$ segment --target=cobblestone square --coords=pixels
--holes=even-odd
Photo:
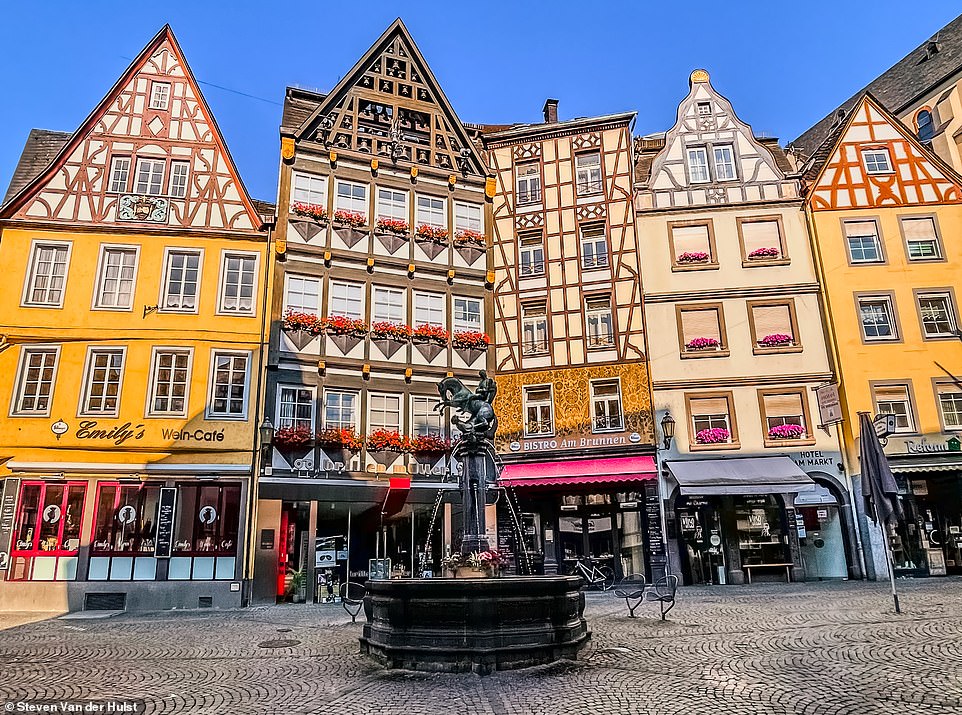
[[[624,603],[611,594],[589,594],[586,613],[593,636],[579,661],[485,677],[383,671],[357,654],[360,629],[337,605],[257,607],[245,610],[172,612],[121,615],[102,619],[37,618],[35,614],[0,614],[0,701],[78,698],[143,698],[152,713],[323,713],[548,715],[558,713],[611,713],[665,715],[672,713],[803,714],[962,713],[962,579],[899,581],[903,613],[896,616],[885,583],[775,584],[736,588],[684,587],[667,622],[658,621],[656,605],[644,606],[638,619],[628,619]]]

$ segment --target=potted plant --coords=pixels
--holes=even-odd
[[[282,329],[290,340],[299,351],[304,349],[311,341],[323,332],[323,321],[316,315],[311,313],[296,311],[288,309],[282,316]]]
[[[290,220],[290,224],[305,242],[309,242],[326,228],[329,222],[327,209],[321,205],[302,202],[293,202],[291,206],[291,212],[298,218]]]
[[[689,252],[686,251],[679,255],[676,260],[680,264],[688,264],[707,263],[710,258],[709,254],[706,252],[697,251]]]
[[[456,577],[458,569],[464,565],[465,560],[462,554],[458,553],[453,553],[447,556],[446,556],[441,559],[441,567],[452,577]]]
[[[368,330],[367,325],[363,320],[341,315],[329,316],[323,320],[323,328],[335,345],[345,354],[355,347],[362,341]]]
[[[406,243],[409,237],[409,224],[402,219],[380,218],[376,221],[375,230],[375,235],[386,249],[393,255],[400,247]]]
[[[436,462],[440,457],[449,452],[451,445],[450,440],[438,435],[430,435],[419,435],[410,440],[410,451],[417,459],[429,462]]]
[[[415,235],[416,240],[426,255],[432,260],[444,250],[448,245],[448,238],[449,234],[447,229],[442,227],[426,224],[422,224],[417,227]]]
[[[469,366],[487,350],[490,343],[490,339],[485,333],[474,331],[456,331],[452,338],[452,346],[465,362]]]
[[[780,250],[775,247],[762,247],[751,251],[748,255],[748,260],[766,260],[777,259],[780,255]]]
[[[272,442],[276,447],[289,449],[310,446],[314,437],[312,430],[308,427],[304,426],[286,426],[275,430]]]
[[[784,440],[799,439],[805,435],[805,431],[804,427],[798,424],[784,424],[771,427],[768,431],[768,438],[774,440]]]
[[[790,335],[776,333],[768,335],[759,340],[759,345],[770,348],[773,347],[778,347],[791,345],[794,341]]]
[[[292,602],[297,603],[304,603],[306,600],[307,576],[304,569],[288,571],[289,581],[287,589],[287,593],[291,598]]]
[[[378,462],[386,465],[392,463],[400,454],[410,451],[410,442],[408,438],[397,431],[378,429],[367,436],[367,449],[369,454]]]
[[[412,341],[422,356],[428,361],[432,361],[445,349],[449,336],[448,331],[442,327],[435,325],[425,324],[416,327],[412,332]]]
[[[728,429],[722,428],[710,428],[698,431],[695,436],[696,440],[699,444],[717,444],[730,442],[730,433]]]
[[[698,337],[691,340],[685,344],[686,351],[700,351],[715,350],[720,347],[720,341],[712,337]]]
[[[480,256],[484,254],[486,246],[484,235],[477,231],[469,229],[460,229],[455,232],[454,241],[455,247],[468,264],[473,264]]]
[[[367,217],[362,213],[343,210],[336,210],[333,217],[333,221],[335,228],[335,232],[349,248],[353,248],[366,235],[366,231],[362,229],[367,223]]]
[[[388,359],[392,358],[404,344],[410,340],[412,331],[409,325],[384,321],[372,323],[370,332],[372,341]]]
[[[339,461],[346,465],[350,463],[352,455],[359,452],[363,446],[363,439],[352,430],[345,428],[330,428],[320,431],[316,436],[316,442],[333,461]]]
[[[500,552],[494,549],[489,549],[472,555],[473,563],[487,576],[498,576],[504,564],[504,559]]]

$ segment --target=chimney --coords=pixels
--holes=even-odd
[[[544,122],[547,123],[558,123],[558,108],[559,100],[550,98],[545,101],[543,108]]]

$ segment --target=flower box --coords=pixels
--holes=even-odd
[[[760,346],[765,347],[776,347],[787,346],[793,344],[794,340],[792,336],[784,334],[769,334],[758,341]]]
[[[449,244],[448,239],[449,235],[447,229],[425,224],[418,226],[415,233],[415,237],[423,252],[432,260],[447,248]]]
[[[411,337],[411,328],[407,325],[383,321],[371,324],[371,338],[376,347],[389,359],[395,355]]]
[[[282,329],[287,333],[288,337],[298,350],[302,350],[314,339],[324,331],[323,320],[314,314],[289,310],[284,313],[282,320]]]
[[[364,440],[352,430],[348,429],[337,429],[333,428],[320,431],[316,437],[316,443],[324,449],[346,450],[353,453],[359,452],[363,446]]]
[[[419,435],[409,441],[410,451],[415,455],[419,457],[436,457],[447,453],[450,449],[450,440],[437,435]]]
[[[333,315],[324,319],[323,323],[323,327],[326,332],[331,335],[349,335],[362,336],[368,332],[368,325],[362,320],[340,315]]]
[[[720,347],[720,343],[717,339],[709,337],[697,337],[685,344],[686,351],[692,351],[715,350]]]
[[[327,209],[320,205],[301,202],[296,202],[291,205],[291,212],[300,217],[313,219],[314,221],[327,223],[328,219],[328,213]]]
[[[473,331],[456,331],[452,338],[452,346],[466,364],[470,365],[482,355],[485,353],[490,343],[490,338],[484,333]]]
[[[766,260],[777,259],[780,255],[780,250],[775,247],[763,247],[751,251],[748,255],[748,260]]]
[[[468,264],[472,264],[485,253],[486,244],[484,235],[476,231],[468,229],[463,229],[456,232],[454,238],[454,244],[457,251],[465,260]]]
[[[273,436],[272,444],[277,447],[291,449],[301,447],[310,446],[314,438],[314,434],[310,428],[302,426],[298,427],[289,426],[276,429]]]
[[[337,236],[346,244],[348,248],[353,248],[367,235],[367,231],[362,228],[366,223],[366,217],[362,213],[339,210],[334,213],[333,220]]]
[[[730,442],[730,434],[729,430],[722,428],[711,428],[702,430],[696,433],[695,438],[699,444],[717,444]]]
[[[682,264],[686,264],[707,263],[711,256],[706,252],[684,252],[677,257],[677,263]]]
[[[776,425],[768,430],[768,438],[774,440],[799,439],[805,435],[805,430],[803,426],[796,424],[786,424],[782,425]]]
[[[375,229],[375,235],[383,247],[392,255],[408,242],[409,238],[409,227],[406,221],[398,219],[382,219],[378,219]]]
[[[366,442],[367,447],[369,451],[384,451],[393,452],[398,454],[410,451],[410,442],[409,438],[397,431],[378,429],[368,435]]]
[[[409,226],[407,222],[401,219],[393,219],[379,218],[376,223],[375,227],[377,231],[399,235],[407,235],[409,231]]]
[[[443,352],[446,347],[449,334],[442,326],[426,325],[417,326],[412,332],[412,341],[419,352],[426,360],[432,361]]]

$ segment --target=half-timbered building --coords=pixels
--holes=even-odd
[[[0,286],[0,398],[5,414],[0,423],[0,474],[5,477],[0,535],[0,605],[11,609],[148,608],[240,605],[248,567],[246,544],[261,355],[267,234],[261,214],[247,194],[211,112],[169,26],[156,34],[75,133],[32,131],[0,212],[0,260],[6,277]]]
[[[499,420],[497,447],[505,466],[500,480],[513,507],[519,507],[524,543],[515,543],[507,529],[499,544],[519,554],[519,567],[549,573],[573,570],[578,559],[590,559],[620,574],[662,572],[661,522],[656,489],[652,421],[636,224],[632,203],[632,113],[559,121],[556,99],[544,105],[544,122],[492,128],[482,134],[489,167],[494,176],[493,233],[495,368],[500,389],[495,405]]]
[[[662,459],[671,559],[687,582],[741,583],[762,578],[844,578],[857,572],[857,556],[847,545],[854,542],[849,488],[839,470],[839,444],[836,436],[820,430],[815,388],[832,380],[822,325],[818,285],[795,170],[775,139],[758,138],[736,115],[729,101],[712,87],[707,72],[698,69],[690,76],[690,91],[679,106],[675,125],[665,133],[640,139],[637,167],[637,219],[640,232],[646,321],[651,341],[651,370],[657,419],[667,434]]]
[[[396,20],[328,94],[288,88],[282,126],[273,322],[267,391],[267,416],[276,432],[260,483],[257,598],[284,597],[286,574],[292,571],[321,574],[324,583],[366,578],[370,557],[390,558],[394,572],[409,574],[437,564],[453,530],[449,509],[441,508],[442,492],[456,486],[449,457],[450,435],[438,406],[438,382],[450,374],[474,383],[488,363],[486,168],[471,139],[401,20]]]

